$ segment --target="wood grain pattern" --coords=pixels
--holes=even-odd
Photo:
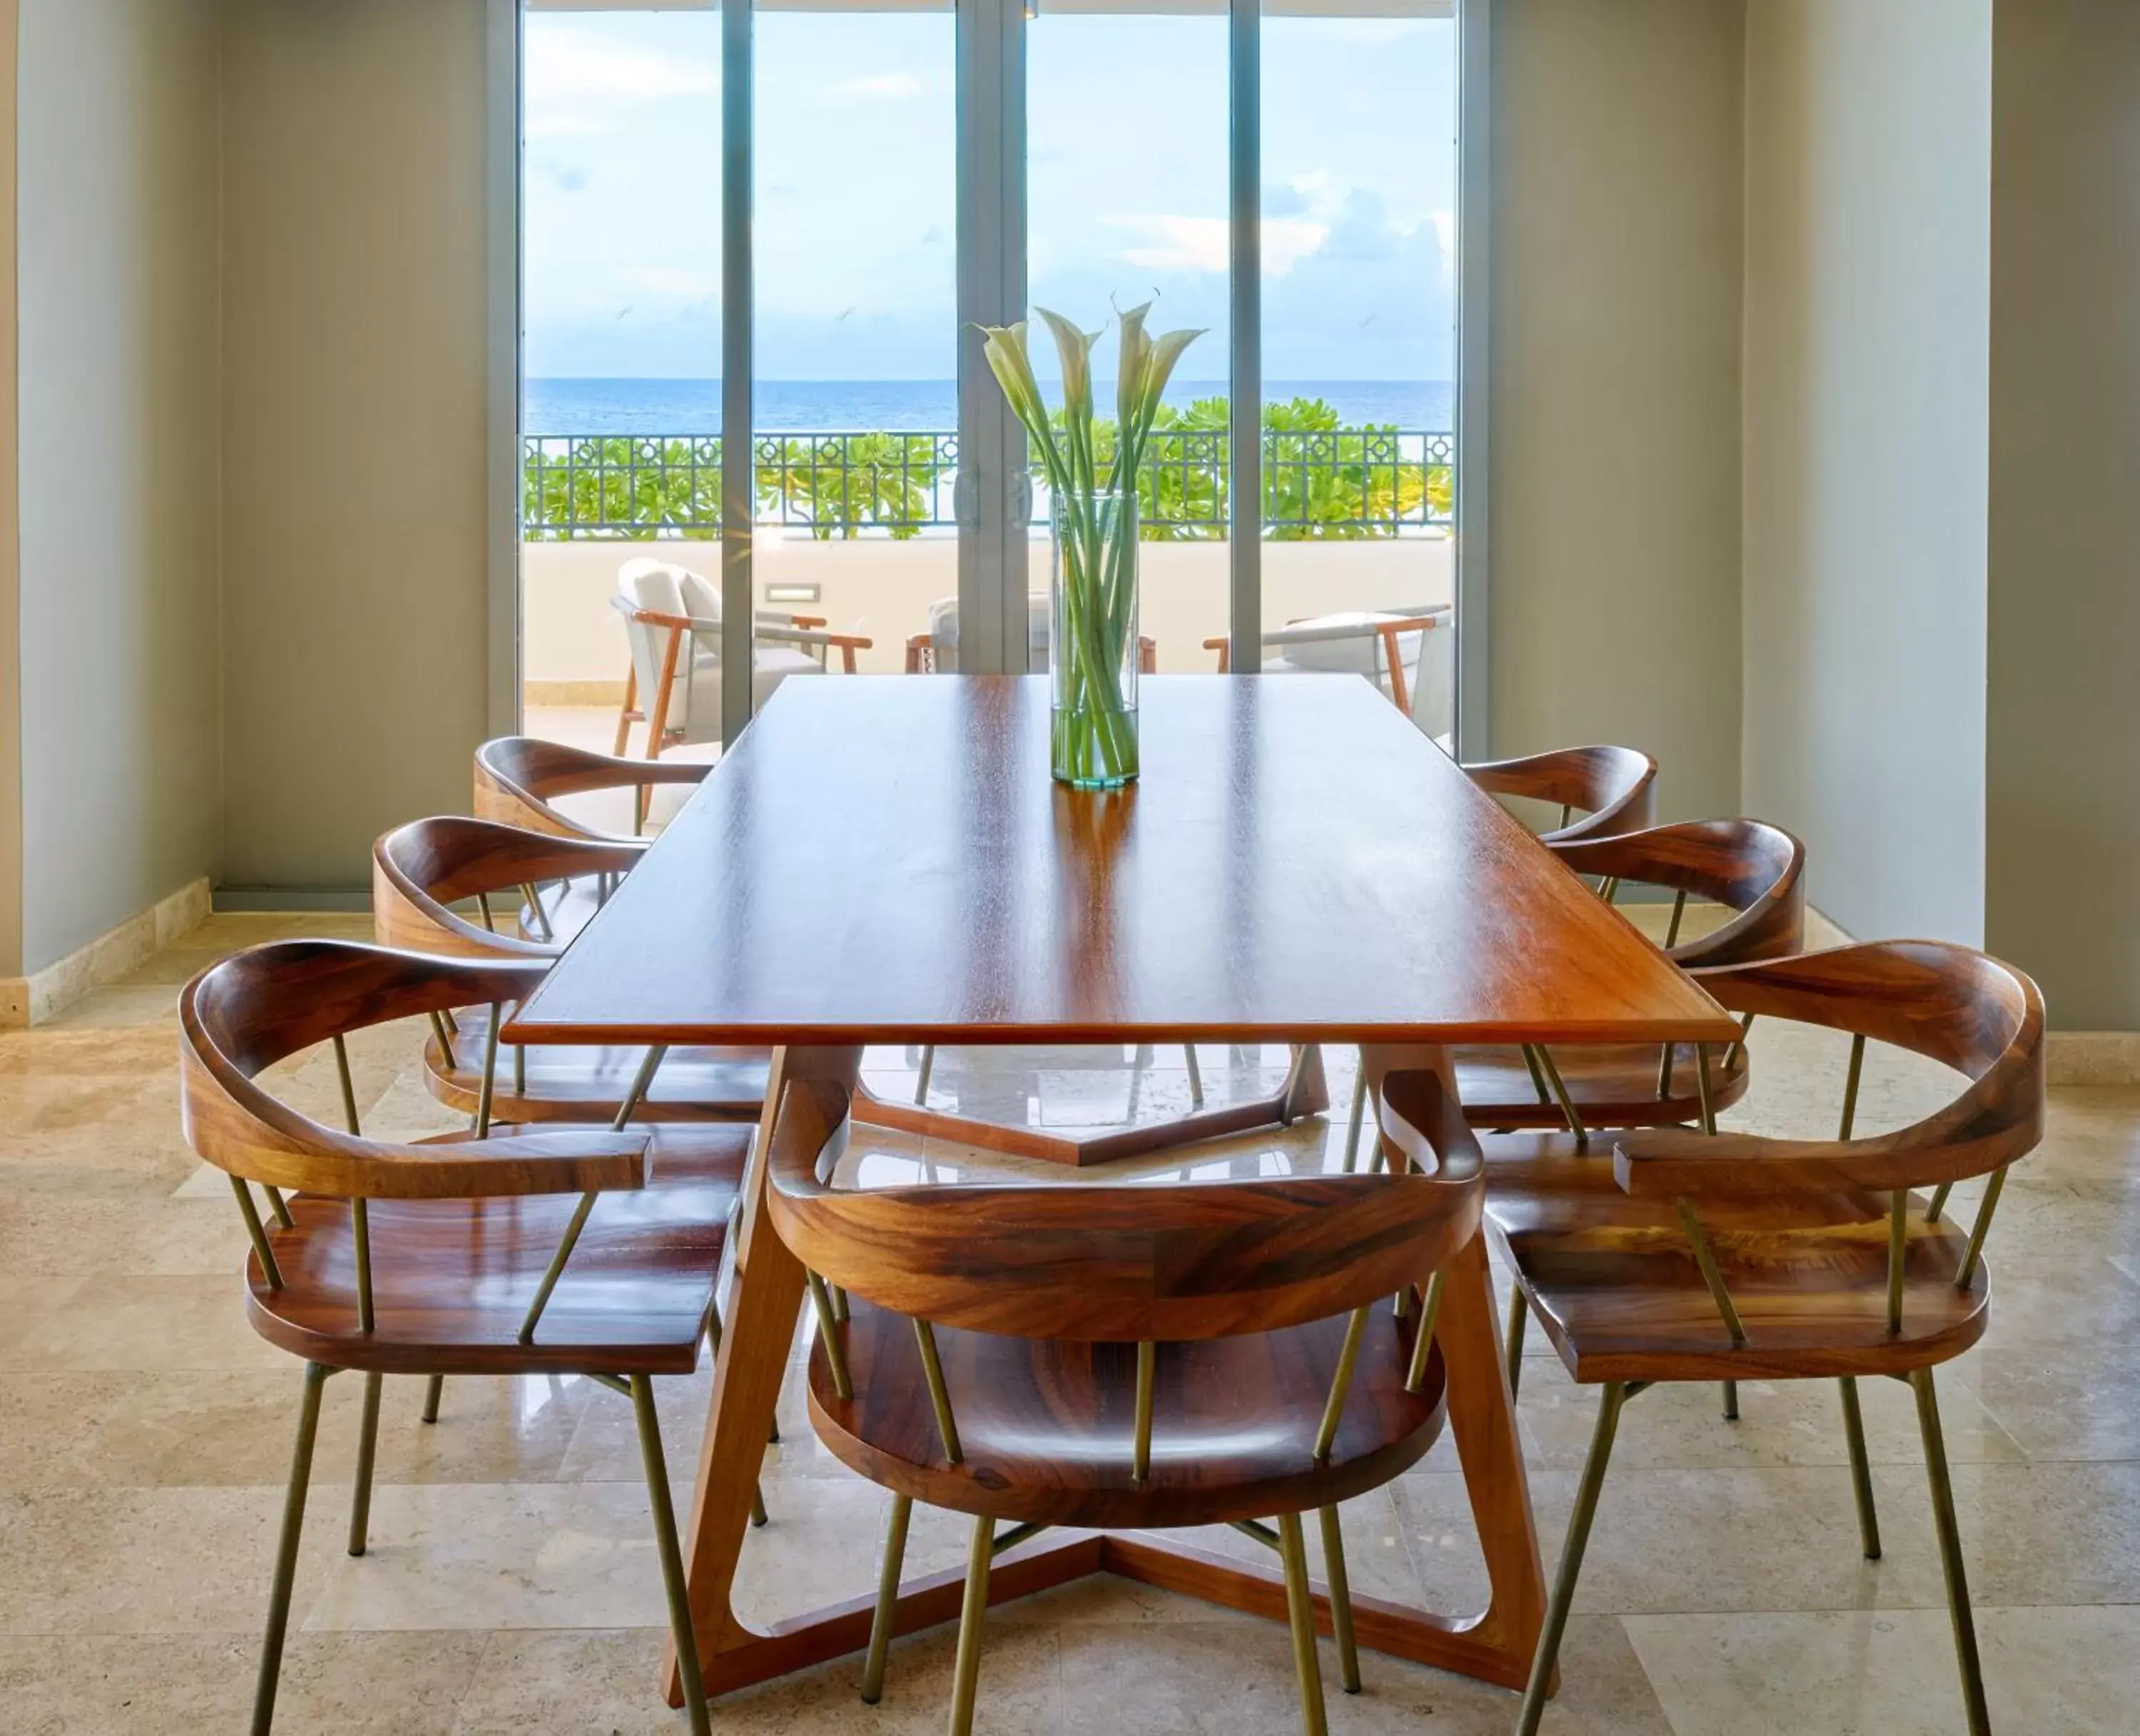
[[[1969,1236],[1951,1221],[1925,1222],[1926,1203],[1907,1190],[2000,1169],[2031,1150],[2041,1136],[2044,1103],[2041,999],[2027,977],[1977,952],[1942,943],[1879,943],[1719,970],[1710,976],[1726,1006],[1872,1037],[1946,1063],[1971,1081],[1954,1104],[1905,1130],[1856,1140],[1807,1141],[1641,1129],[1591,1137],[1614,1152],[1610,1168],[1555,1136],[1493,1140],[1489,1150],[1490,1218],[1544,1328],[1573,1376],[1585,1382],[1900,1374],[1952,1357],[1978,1340],[1988,1323],[1989,1279],[1981,1262],[1968,1264]],[[1744,1331],[1735,1345],[1701,1270],[1680,1206],[1694,1211]],[[1890,1208],[1907,1196],[1899,1325],[1890,1315]]]
[[[1954,1068],[1971,1083],[1946,1109],[1893,1133],[1844,1141],[1792,1141],[1728,1133],[1712,1139],[1669,1130],[1645,1132],[1619,1142],[1613,1161],[1622,1187],[1639,1196],[1768,1194],[1788,1189],[1858,1189],[1883,1192],[1966,1179],[2002,1166],[2034,1149],[2043,1135],[2046,1082],[2041,993],[2025,974],[1972,949],[1939,942],[1878,942],[1707,973],[1704,980],[1734,1009],[1850,1032],[1909,1050]]]
[[[350,1198],[421,1199],[488,1198],[641,1187],[645,1179],[647,1134],[578,1131],[427,1145],[372,1140],[326,1127],[282,1103],[254,1083],[253,1076],[272,1062],[356,1028],[464,1004],[525,995],[542,973],[541,965],[439,959],[343,942],[287,940],[249,949],[214,964],[186,984],[179,998],[181,1121],[189,1145],[204,1160],[238,1177],[285,1189]]]
[[[508,1027],[520,1040],[676,1041],[750,1045],[920,1042],[1730,1040],[1735,1030],[1692,983],[1592,895],[1366,684],[1351,676],[1156,676],[1143,686],[1142,778],[1112,796],[1067,792],[1047,777],[1048,684],[1013,677],[788,683]]]
[[[1735,913],[1730,920],[1709,933],[1679,942],[1666,950],[1675,962],[1689,969],[1743,964],[1795,954],[1803,944],[1804,924],[1804,845],[1784,830],[1753,819],[1736,818],[1686,822],[1598,838],[1580,838],[1551,845],[1558,859],[1576,873],[1611,877],[1626,884],[1653,885],[1723,905]]]
[[[1439,1114],[1440,1081],[1431,1076],[1401,1101],[1415,1116],[1434,1121],[1427,1157],[1439,1173],[1302,1176],[1180,1183],[940,1184],[853,1190],[822,1184],[817,1174],[847,1114],[847,1094],[832,1084],[790,1085],[771,1151],[767,1201],[773,1228],[807,1267],[847,1290],[900,1313],[978,1332],[1047,1339],[1176,1341],[1279,1330],[1347,1312],[1425,1281],[1477,1233],[1483,1199],[1477,1146],[1460,1116]]]
[[[638,864],[647,846],[637,841],[598,841],[463,817],[436,817],[408,823],[381,836],[373,847],[373,904],[375,937],[382,944],[459,957],[552,959],[563,949],[561,942],[525,938],[518,930],[490,929],[451,908],[482,895],[508,893],[516,910],[521,904],[520,887],[572,876],[627,873]]]
[[[248,1316],[261,1336],[295,1356],[335,1367],[447,1375],[597,1370],[609,1373],[689,1374],[695,1366],[749,1142],[748,1129],[660,1127],[645,1138],[650,1184],[644,1192],[604,1194],[590,1215],[532,1343],[519,1342],[518,1331],[577,1202],[572,1199],[390,1201],[369,1207],[375,1326],[367,1334],[359,1322],[351,1212],[346,1201],[306,1195],[291,1202],[294,1228],[269,1230],[283,1287],[269,1287],[254,1257],[248,1262]],[[464,1135],[442,1143],[478,1145]]]
[[[1646,828],[1652,823],[1657,763],[1651,756],[1630,748],[1602,745],[1553,750],[1519,758],[1468,765],[1464,769],[1479,787],[1497,794],[1561,804],[1576,810],[1576,818],[1540,833],[1549,842],[1601,837]]]
[[[643,788],[657,784],[696,784],[704,780],[709,767],[704,763],[606,756],[528,736],[493,738],[478,748],[474,758],[474,805],[477,817],[566,837],[608,841],[610,835],[580,822],[552,805],[557,797],[612,788]]]
[[[1731,819],[1693,822],[1549,845],[1556,858],[1574,872],[1667,889],[1727,906],[1735,915],[1719,929],[1665,949],[1666,956],[1685,969],[1746,963],[1795,953],[1802,944],[1804,922],[1804,846],[1786,831],[1757,821]],[[1587,1126],[1649,1126],[1695,1122],[1701,1117],[1698,1063],[1692,1046],[1676,1046],[1670,1069],[1661,1069],[1660,1047],[1556,1047],[1551,1058]],[[1565,1125],[1558,1103],[1543,1100],[1520,1051],[1466,1048],[1457,1052],[1463,1099],[1474,1125],[1501,1129],[1541,1128]],[[1745,1047],[1733,1045],[1711,1057],[1713,1107],[1725,1110],[1744,1096],[1750,1077]]]
[[[1423,1459],[1441,1431],[1444,1377],[1434,1358],[1420,1393],[1405,1390],[1417,1311],[1400,1322],[1387,1307],[1372,1309],[1337,1439],[1327,1465],[1314,1462],[1315,1439],[1347,1328],[1343,1316],[1274,1331],[1157,1347],[1151,1475],[1141,1487],[1132,1481],[1137,1347],[1021,1338],[940,1327],[935,1333],[963,1449],[960,1464],[944,1459],[910,1317],[856,1299],[842,1332],[855,1398],[837,1397],[822,1341],[814,1346],[809,1375],[812,1422],[830,1452],[863,1477],[935,1508],[1011,1520],[1082,1527],[1176,1528],[1308,1511],[1377,1488]]]

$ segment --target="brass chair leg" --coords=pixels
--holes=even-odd
[[[1725,1380],[1721,1384],[1722,1415],[1725,1420],[1735,1422],[1740,1420],[1737,1383],[1735,1380]]]
[[[1880,1560],[1882,1551],[1856,1377],[1843,1376],[1838,1380],[1863,1556],[1866,1560]]]
[[[1184,1052],[1193,1107],[1202,1107],[1205,1100],[1199,1061],[1194,1044],[1184,1044]]]
[[[1528,1307],[1527,1297],[1519,1282],[1512,1285],[1504,1357],[1507,1366],[1512,1400],[1519,1393]]]
[[[1600,1413],[1569,1523],[1568,1531],[1516,1726],[1518,1736],[1535,1736],[1544,1712],[1617,1430],[1619,1414],[1629,1391],[1625,1382],[1609,1382],[1602,1386]]]
[[[994,1552],[994,1520],[984,1514],[974,1518],[955,1666],[955,1690],[949,1724],[950,1736],[970,1736],[986,1616],[989,1572]]]
[[[1344,1173],[1355,1173],[1359,1142],[1363,1125],[1367,1087],[1363,1057],[1361,1069],[1356,1077],[1352,1101],[1347,1142],[1342,1165]]]
[[[925,1106],[929,1091],[935,1056],[935,1045],[925,1045],[922,1050],[916,1087],[913,1101],[916,1106]]]
[[[1343,1549],[1339,1508],[1334,1503],[1318,1510],[1334,1635],[1338,1652],[1342,1691],[1356,1694],[1362,1690],[1349,1586],[1349,1577]]]
[[[1969,1736],[1990,1736],[1988,1709],[1966,1581],[1952,1490],[1931,1369],[1913,1369],[1909,1377],[1916,1399],[1963,1690]]]
[[[911,1509],[910,1497],[894,1495],[877,1597],[860,1695],[865,1704],[876,1704],[881,1699],[889,1646],[891,1638]]]
[[[630,1385],[670,1613],[677,1666],[693,1736],[711,1736],[710,1722],[655,1407],[651,1377],[642,1374],[631,1376]]]
[[[317,1363],[307,1363],[277,1557],[272,1582],[268,1620],[260,1660],[251,1728],[252,1736],[270,1736],[288,1619],[324,1384],[331,1371]]]
[[[435,1375],[429,1377],[421,1420],[426,1424],[434,1425],[437,1421],[445,1376]]]
[[[374,1371],[366,1375],[355,1477],[347,1552],[354,1557],[366,1553],[383,1376]]]
[[[1304,1543],[1300,1518],[1297,1513],[1279,1515],[1278,1527],[1286,1587],[1288,1610],[1305,1736],[1327,1736],[1327,1724],[1318,1653],[1314,1614],[1308,1585]]]

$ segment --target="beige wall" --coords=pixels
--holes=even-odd
[[[485,81],[483,0],[226,0],[225,16],[225,439],[227,882],[241,886],[361,886],[373,836],[415,815],[466,807],[470,751],[485,733]]]
[[[1859,935],[1924,934],[1980,943],[1983,929],[1991,0],[1751,0],[1748,45],[1745,476],[1745,800],[1747,811],[1793,828],[1809,845],[1809,890],[1819,908]]]
[[[17,978],[23,973],[22,941],[21,663],[19,645],[18,528],[17,188],[17,0],[0,0],[0,978]]]
[[[2129,0],[1998,0],[1994,22],[1987,915],[1988,944],[2039,977],[2054,1024],[2065,1028],[2140,1030],[2140,7]]]
[[[218,666],[217,37],[214,0],[21,0],[18,130],[20,517],[22,890],[22,969],[34,971],[216,867],[221,801]]]
[[[1490,746],[1502,756],[1576,742],[1613,741],[1647,748],[1661,759],[1660,811],[1666,817],[1737,812],[1740,770],[1740,407],[1743,15],[1734,0],[1496,0],[1494,10],[1491,402]]]

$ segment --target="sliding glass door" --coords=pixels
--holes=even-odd
[[[656,721],[645,669],[626,655],[635,561],[684,568],[702,581],[691,617],[720,616],[685,653],[736,667],[798,650],[838,671],[851,650],[782,637],[796,631],[866,638],[858,670],[1023,669],[1047,569],[1048,500],[983,360],[978,330],[1048,306],[1089,331],[1148,302],[1152,329],[1201,329],[1177,370],[1140,477],[1145,626],[1162,670],[1345,666],[1352,658],[1438,736],[1450,728],[1431,640],[1453,603],[1458,51],[1451,0],[786,0],[724,12],[709,4],[524,0],[523,23],[523,661],[530,724],[596,746],[715,753],[764,697],[766,674]],[[1287,622],[1339,615],[1371,622],[1357,644],[1288,643]],[[1061,374],[1037,321],[1033,353],[1052,397]],[[1112,332],[1096,352],[1101,404],[1112,402]],[[1432,617],[1437,627],[1382,634],[1372,622]]]

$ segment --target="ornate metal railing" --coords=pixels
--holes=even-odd
[[[1421,534],[1451,523],[1455,436],[1445,431],[1357,427],[1305,430],[1267,429],[1263,438],[1264,536],[1274,540],[1357,539]],[[958,437],[950,432],[763,433],[753,440],[755,519],[826,539],[878,536],[904,539],[954,527]],[[523,528],[529,540],[713,538],[720,528],[721,440],[709,435],[528,436],[523,451]],[[1142,535],[1148,540],[1213,540],[1225,536],[1230,508],[1229,434],[1224,429],[1163,429],[1153,434],[1137,479]],[[1046,523],[1048,500],[1044,487],[1036,488],[1034,522]]]

